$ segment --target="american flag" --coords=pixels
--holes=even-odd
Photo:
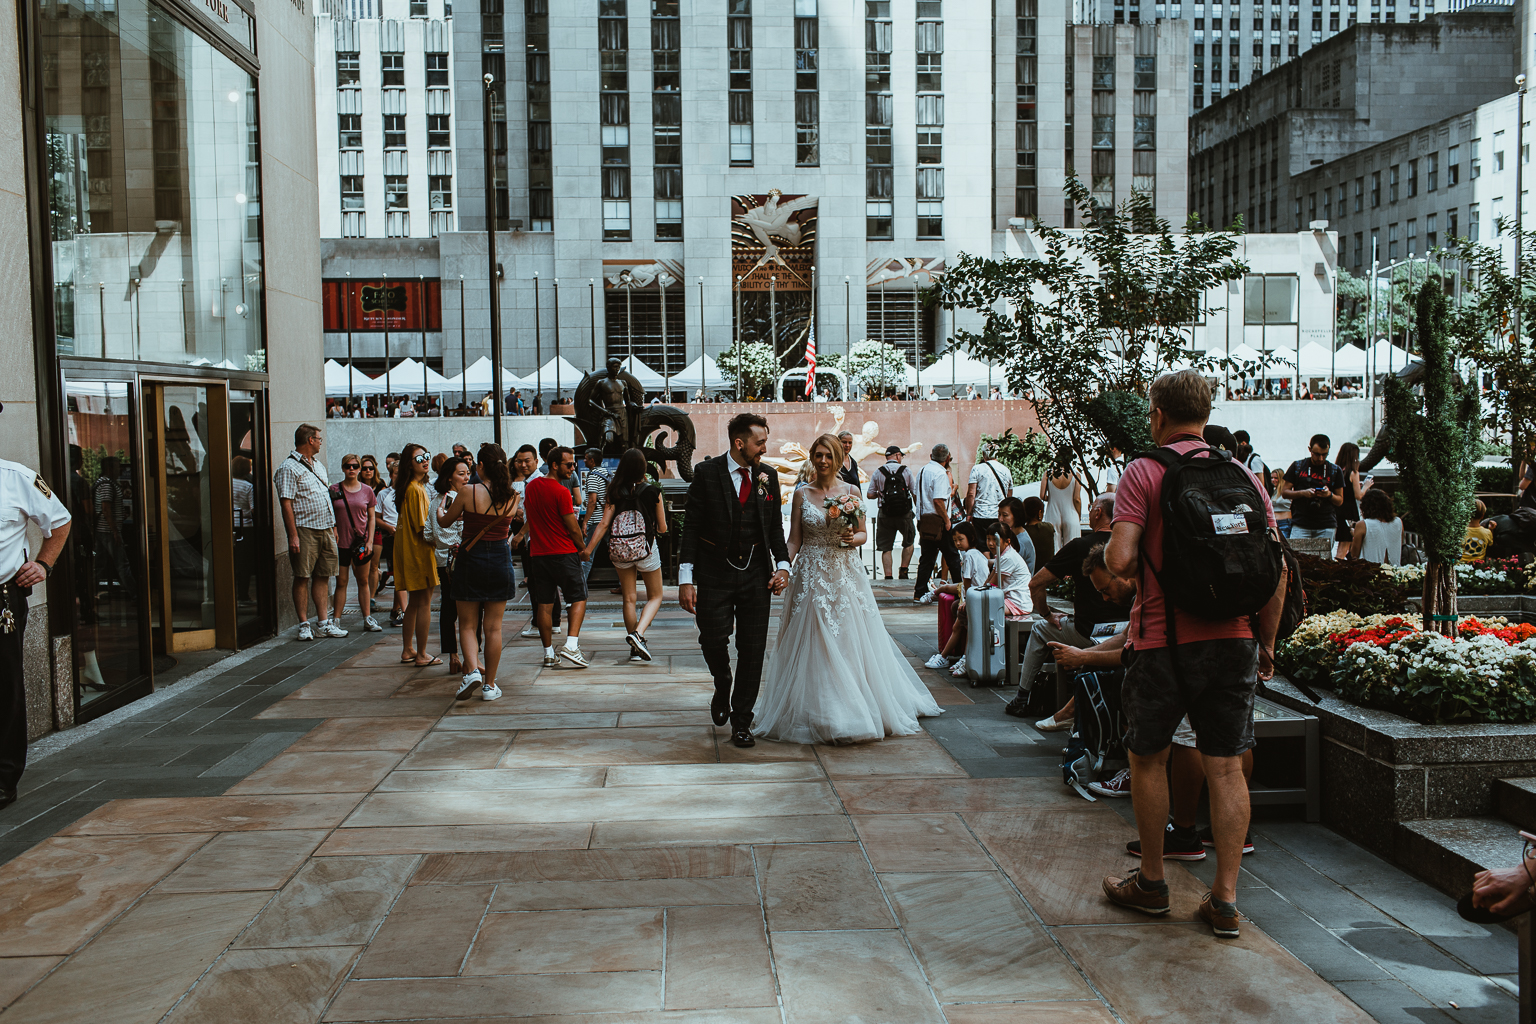
[[[810,320],[806,352],[806,358],[808,365],[808,372],[805,396],[812,396],[814,392],[816,369],[817,364],[816,357],[816,345],[814,327],[814,318]]]

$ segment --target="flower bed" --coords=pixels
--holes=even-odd
[[[1536,721],[1536,626],[1511,623],[1502,618],[1461,620],[1456,639],[1422,631],[1419,615],[1375,615],[1363,617],[1345,611],[1308,617],[1277,649],[1277,666],[1293,680],[1334,689],[1343,700],[1400,714],[1425,724]]]
[[[1456,567],[1458,595],[1520,594],[1536,594],[1536,566],[1521,566],[1516,558],[1488,559],[1480,563],[1459,563]],[[1404,587],[1412,594],[1422,590],[1425,569],[1424,565],[1407,565],[1401,566],[1383,565],[1379,569],[1383,576]]]

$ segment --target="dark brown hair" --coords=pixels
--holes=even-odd
[[[762,416],[756,413],[744,412],[735,416],[729,421],[727,429],[728,439],[732,441],[739,437],[749,436],[753,427],[761,427],[767,431],[769,422]]]

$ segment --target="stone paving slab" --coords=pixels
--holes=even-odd
[[[207,682],[39,763],[20,802],[0,815],[0,1005],[8,1020],[335,1021],[431,1020],[509,1024],[702,1024],[879,1020],[944,1024],[1093,1024],[1187,1020],[1512,1020],[1509,935],[1466,926],[1405,879],[1323,830],[1277,820],[1242,875],[1243,939],[1220,943],[1192,914],[1212,865],[1171,866],[1175,913],[1153,921],[1105,904],[1098,878],[1131,865],[1122,845],[1133,834],[1123,802],[1087,803],[1062,785],[1054,766],[1062,740],[1002,715],[999,691],[962,689],[933,672],[925,680],[948,712],[919,735],[846,748],[763,743],[743,752],[707,721],[708,679],[690,652],[689,620],[669,607],[665,634],[677,647],[651,666],[627,664],[622,632],[598,614],[582,635],[593,669],[538,669],[535,642],[509,642],[502,700],[457,702],[445,673],[398,667],[398,639],[361,638],[268,651]],[[883,605],[891,632],[916,638],[930,609]],[[1467,1010],[1441,1014],[1451,998]]]

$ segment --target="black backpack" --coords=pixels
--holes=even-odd
[[[1072,687],[1075,711],[1075,722],[1063,755],[1062,769],[1065,783],[1090,802],[1097,800],[1084,789],[1107,764],[1123,764],[1128,758],[1122,741],[1127,729],[1120,696],[1125,672],[1120,669],[1077,672],[1074,676]]]
[[[1178,609],[1202,618],[1220,620],[1257,614],[1269,601],[1280,582],[1283,562],[1282,548],[1269,534],[1264,501],[1251,474],[1226,451],[1207,446],[1181,454],[1165,446],[1146,454],[1165,467],[1160,500],[1163,528],[1162,570],[1155,574],[1167,600]],[[1169,644],[1175,643],[1172,615],[1168,619]]]
[[[884,465],[879,469],[885,480],[880,496],[879,509],[881,515],[900,517],[910,515],[913,510],[912,496],[903,472],[891,473]]]

